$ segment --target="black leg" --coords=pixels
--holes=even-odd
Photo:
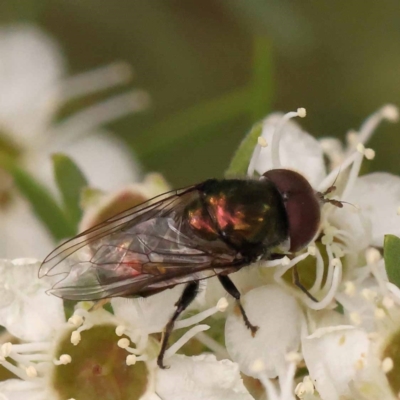
[[[240,297],[241,297],[240,293],[234,284],[228,276],[224,275],[219,275],[218,277],[220,282],[226,291],[237,300],[239,308],[244,320],[244,322],[247,328],[250,329],[252,336],[254,337],[259,327],[255,326],[252,324],[250,322],[240,301]]]
[[[312,301],[317,302],[319,301],[313,296],[309,292],[302,284],[300,281],[299,273],[298,272],[296,264],[293,268],[293,280],[295,285],[311,299]]]
[[[163,338],[162,337],[161,349],[157,359],[157,363],[160,368],[165,369],[163,362],[164,355],[167,347],[169,337],[173,329],[175,322],[179,316],[190,304],[195,298],[198,292],[199,286],[199,282],[190,282],[185,288],[181,296],[175,305],[177,307],[173,315],[167,324],[165,328]]]

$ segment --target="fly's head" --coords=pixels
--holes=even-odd
[[[272,182],[281,194],[285,207],[288,220],[289,229],[288,234],[290,241],[290,252],[295,252],[305,247],[314,237],[318,231],[321,217],[321,203],[328,202],[334,202],[325,198],[326,193],[321,194],[315,191],[305,177],[295,171],[287,169],[272,169],[263,174],[262,179],[266,179]]]

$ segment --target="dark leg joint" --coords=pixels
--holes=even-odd
[[[163,360],[164,356],[168,343],[169,337],[173,330],[174,324],[182,312],[187,308],[197,295],[199,286],[199,282],[190,282],[185,288],[181,296],[175,305],[177,307],[174,313],[164,329],[164,333],[161,344],[161,349],[157,359],[157,365],[162,369],[170,368],[163,364]]]
[[[228,276],[224,275],[219,275],[218,277],[220,281],[220,282],[226,291],[233,297],[237,300],[240,312],[241,312],[245,325],[248,329],[250,329],[252,336],[254,337],[259,327],[255,326],[256,325],[251,324],[243,307],[240,301],[240,297],[241,297],[240,293],[234,284]]]

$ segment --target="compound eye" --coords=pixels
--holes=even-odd
[[[273,169],[263,174],[264,178],[273,182],[282,196],[286,210],[289,227],[290,251],[295,252],[300,250],[306,246],[313,238],[318,231],[320,220],[320,202],[316,193],[306,179],[300,174],[294,171],[286,169]]]

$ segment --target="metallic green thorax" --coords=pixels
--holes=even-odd
[[[203,194],[202,204],[197,203],[192,205],[191,215],[197,215],[197,220],[193,219],[192,227],[202,236],[208,240],[218,236],[243,254],[254,256],[266,251],[284,241],[288,235],[288,221],[282,197],[273,183],[267,181],[245,180],[233,179],[229,180],[208,180],[203,183],[200,190]]]

